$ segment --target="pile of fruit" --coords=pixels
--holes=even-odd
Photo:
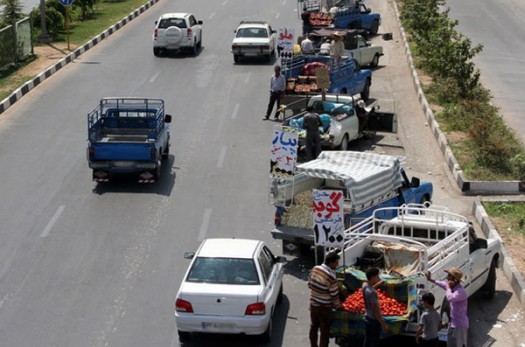
[[[379,303],[381,314],[384,316],[402,316],[406,315],[407,311],[407,306],[406,304],[388,296],[383,290],[377,289]],[[362,289],[359,289],[352,294],[347,297],[343,304],[343,308],[345,311],[364,314],[365,312],[365,307]]]
[[[309,19],[310,25],[317,26],[327,26],[331,24],[332,22],[332,17],[329,13],[314,12],[310,14],[310,18]]]

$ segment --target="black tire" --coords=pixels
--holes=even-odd
[[[365,101],[367,101],[369,99],[370,91],[370,80],[367,80],[365,86],[364,90],[360,93],[361,98]]]
[[[421,199],[419,203],[419,204],[424,205],[426,206],[424,207],[428,207],[427,205],[431,204],[430,203],[430,198],[426,193]]]
[[[193,45],[190,50],[192,56],[196,56],[198,52],[197,42],[195,41]]]
[[[155,168],[154,175],[155,181],[158,181],[160,179],[161,173],[161,169],[162,163],[160,159],[158,160],[157,161],[157,167]]]
[[[182,341],[188,340],[190,337],[190,333],[188,332],[183,332],[179,330],[178,331],[179,340]]]
[[[234,59],[234,63],[238,63],[240,59],[240,56],[239,55],[235,55],[234,53],[233,57]]]
[[[370,34],[375,35],[378,33],[379,23],[379,21],[378,20],[374,20],[374,23],[373,21],[372,26],[370,30],[369,29]]]
[[[166,145],[166,147],[162,153],[162,159],[168,159],[170,151],[170,146],[169,141]]]
[[[200,38],[200,39],[197,45],[198,50],[201,50],[202,48],[202,32]]]
[[[379,56],[377,53],[376,56],[375,54],[371,63],[370,62],[370,67],[372,68],[376,68],[378,66],[379,62]]]
[[[267,62],[271,62],[272,60],[272,53],[269,53],[266,58]]]
[[[278,305],[282,304],[283,298],[283,284],[281,284],[276,302]]]
[[[343,138],[339,147],[340,150],[342,151],[346,151],[348,150],[348,146],[349,142],[348,134],[345,134],[343,137]]]
[[[153,47],[153,52],[156,57],[159,57],[161,54],[161,49],[156,47],[154,49]]]
[[[489,300],[494,298],[496,291],[496,268],[497,262],[496,258],[493,258],[489,271],[489,273],[486,281],[482,288],[482,293],[484,298]]]
[[[260,335],[260,338],[261,342],[266,343],[270,342],[273,332],[273,319],[271,315],[270,318],[267,328],[264,333]]]

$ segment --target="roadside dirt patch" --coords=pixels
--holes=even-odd
[[[54,43],[49,45],[35,46],[34,48],[34,52],[36,59],[27,65],[23,67],[11,75],[8,79],[9,79],[0,89],[3,92],[11,92],[15,90],[28,80],[34,77],[62,59],[70,53],[67,49],[67,43]],[[77,47],[70,46],[71,52]]]

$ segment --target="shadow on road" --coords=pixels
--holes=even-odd
[[[167,161],[162,162],[160,179],[157,182],[149,184],[144,184],[138,183],[138,179],[136,175],[121,175],[113,177],[109,183],[94,183],[97,185],[92,189],[93,193],[101,195],[108,193],[135,193],[156,194],[165,196],[169,196],[175,184],[176,174],[174,165],[175,159],[174,155],[170,155]]]

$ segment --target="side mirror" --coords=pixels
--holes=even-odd
[[[285,264],[287,263],[287,259],[283,256],[278,256],[275,258],[275,262],[277,263],[281,263]]]
[[[272,30],[271,33],[274,34],[278,32],[276,30]]]
[[[487,240],[485,239],[477,238],[475,242],[476,244],[476,249],[487,249],[488,247]]]
[[[238,31],[236,29],[232,32],[234,32],[234,34]]]
[[[193,259],[195,255],[195,252],[185,252],[184,254],[184,258],[187,259]]]
[[[155,25],[159,24],[158,23],[157,19],[155,22]]]
[[[420,185],[420,179],[416,177],[412,177],[410,185],[413,188],[418,188]]]
[[[202,19],[201,21],[200,19],[197,23],[200,25],[204,24],[203,23]]]
[[[171,123],[172,119],[172,116],[168,114],[166,116],[165,114],[164,122],[167,123]]]

